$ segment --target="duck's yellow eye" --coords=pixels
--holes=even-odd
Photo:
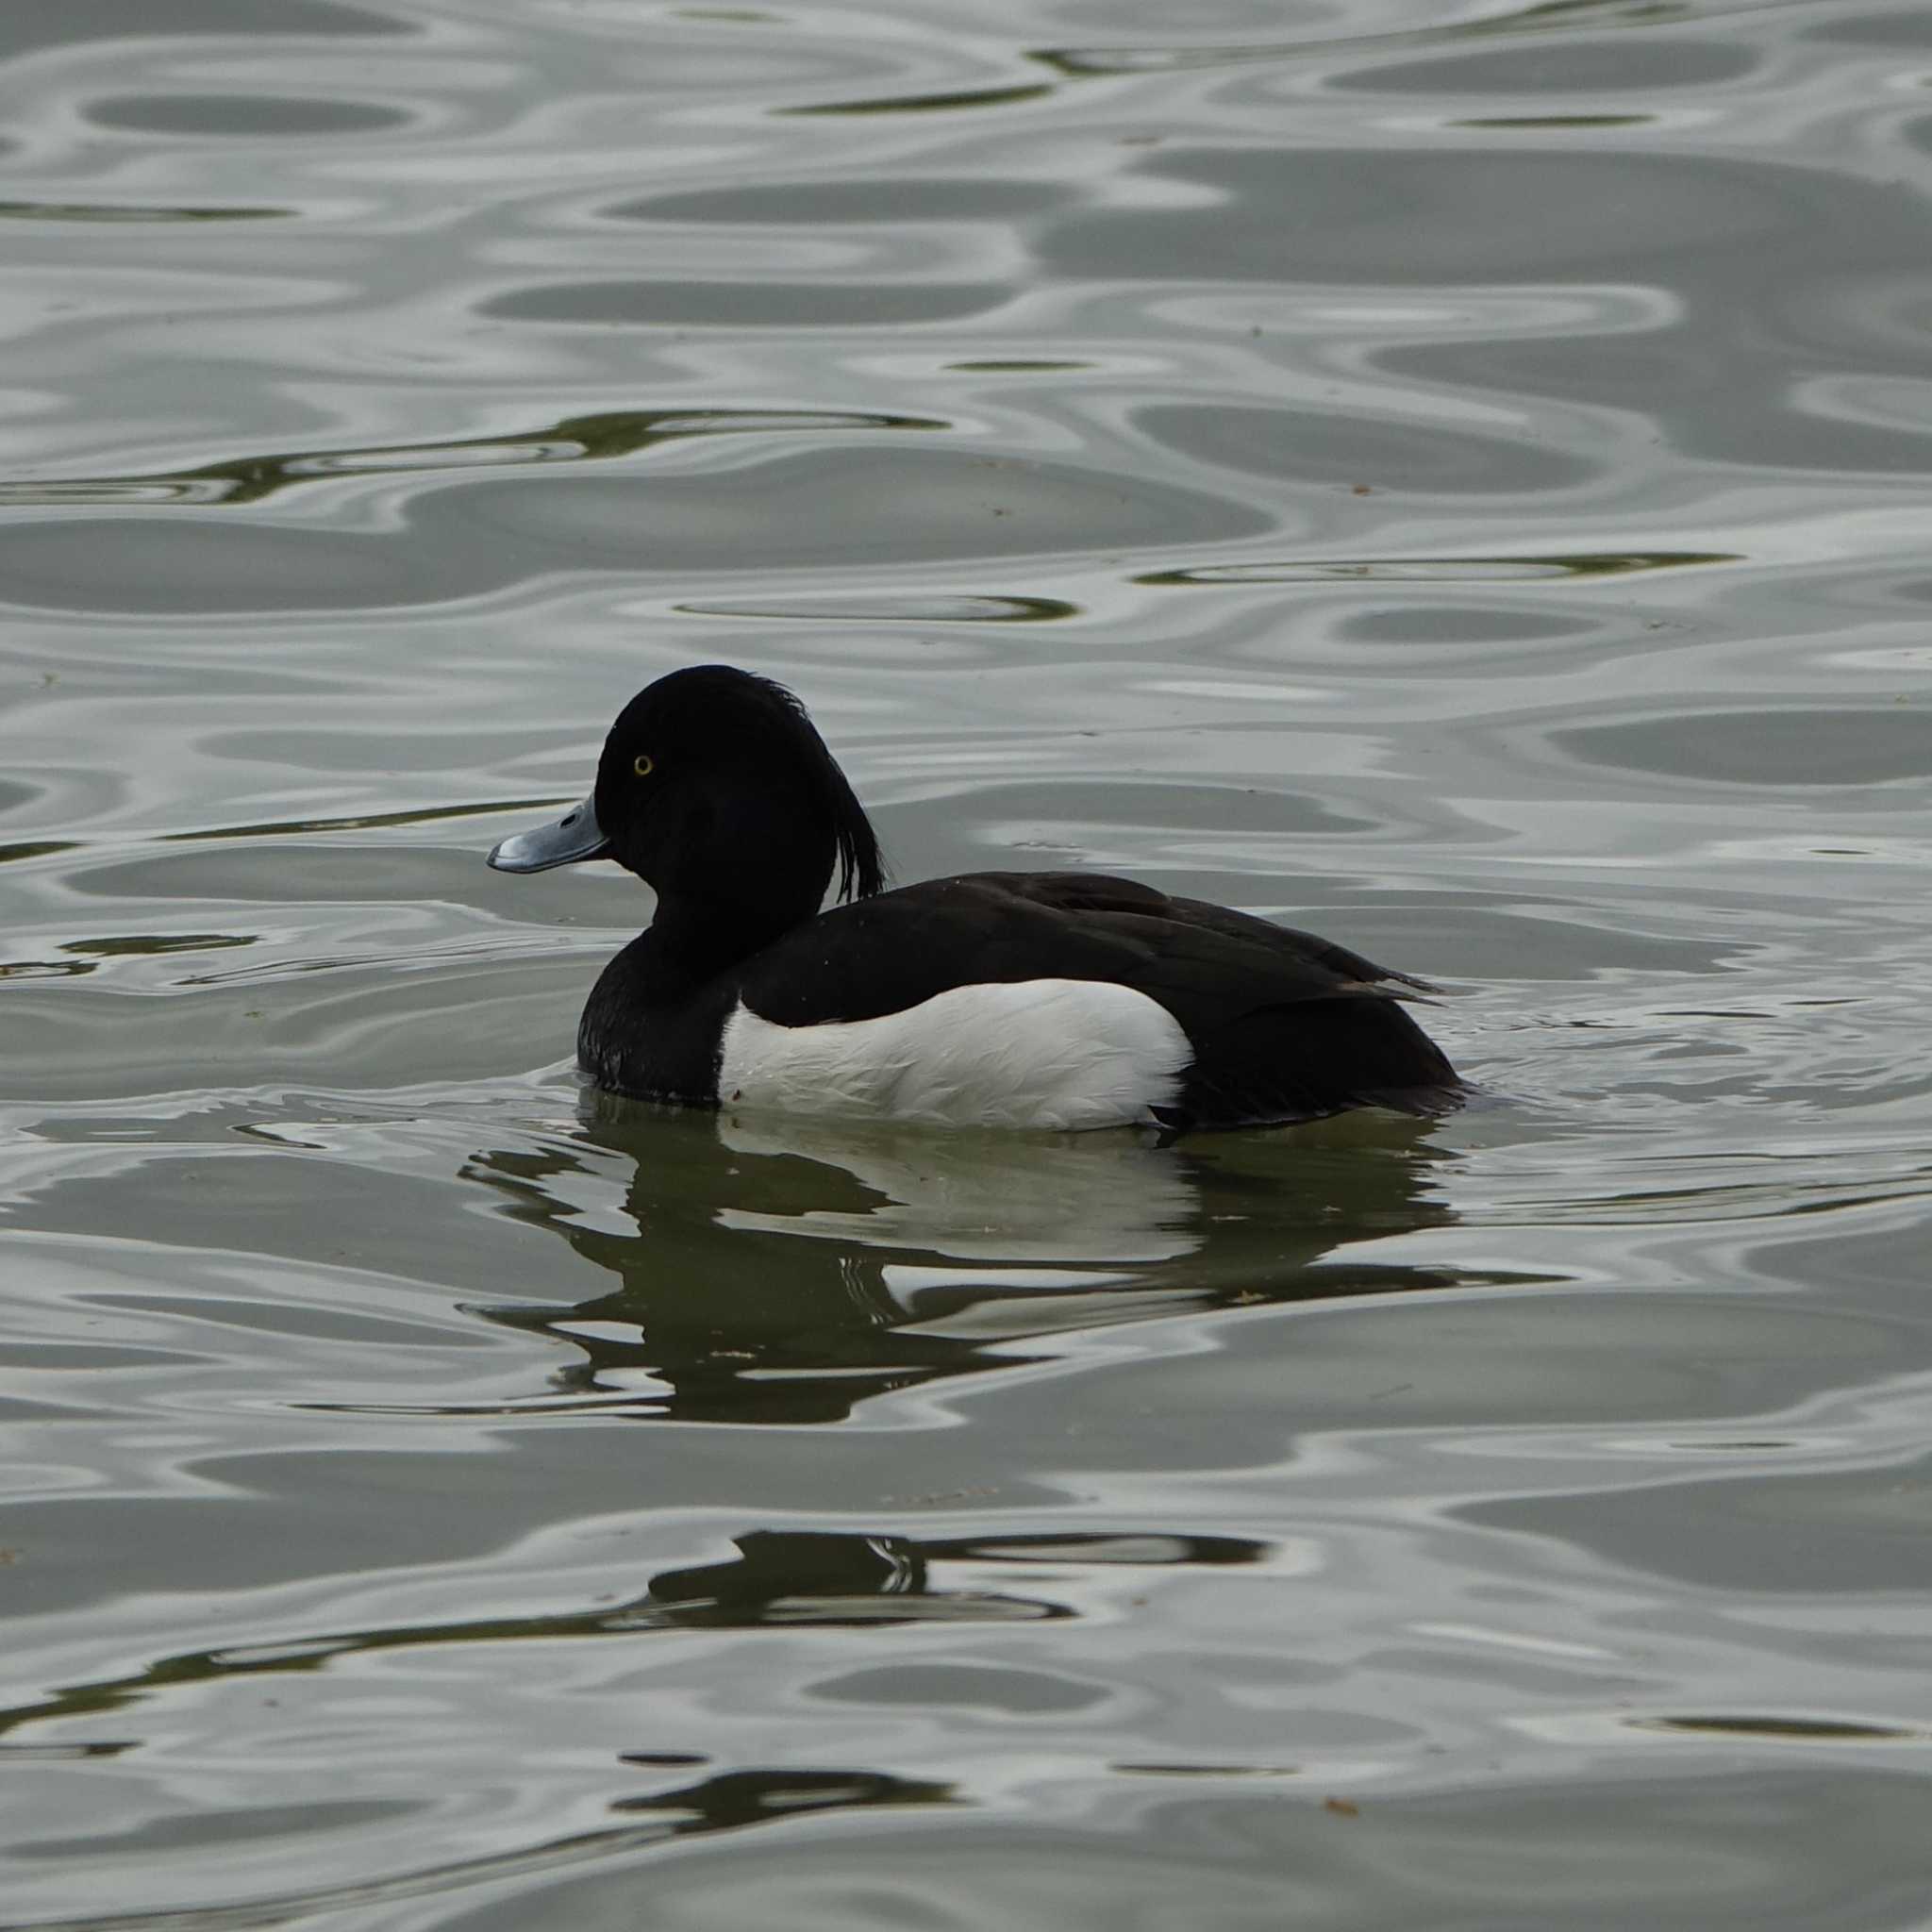
[[[654,769],[654,760],[649,754],[640,754],[634,758],[633,765],[634,772],[641,777],[649,776]]]

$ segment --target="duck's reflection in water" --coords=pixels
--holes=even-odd
[[[1191,1308],[1435,1288],[1461,1277],[1379,1258],[1350,1259],[1351,1245],[1448,1223],[1431,1123],[1366,1113],[1292,1130],[1201,1138],[1169,1146],[1126,1132],[1047,1137],[852,1126],[658,1109],[587,1092],[579,1135],[541,1149],[479,1154],[468,1173],[501,1191],[513,1217],[552,1229],[612,1277],[607,1291],[585,1303],[492,1308],[491,1318],[573,1342],[582,1358],[560,1375],[561,1392],[643,1417],[793,1424],[840,1420],[865,1397],[940,1377],[1027,1361],[1024,1339]]]
[[[905,1534],[758,1530],[733,1538],[737,1555],[723,1561],[658,1573],[639,1611],[685,1626],[738,1628],[808,1624],[824,1627],[924,1622],[1053,1621],[1075,1615],[1071,1606],[1020,1586],[1031,1565],[1043,1574],[1109,1565],[1246,1565],[1263,1561],[1270,1546],[1253,1540],[1221,1535],[1041,1532],[919,1539]]]

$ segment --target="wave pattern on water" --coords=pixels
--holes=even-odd
[[[640,8],[625,0],[77,0],[0,9],[0,987],[1,1896],[8,1927],[710,1925],[1418,1924],[1904,1925],[1923,1895],[1928,1742],[1925,910],[1932,169],[1925,11],[1895,0],[1457,0],[1153,6]],[[603,868],[508,882],[480,862],[509,819],[583,795],[606,719],[649,676],[693,659],[740,661],[796,685],[877,817],[900,877],[987,867],[1099,867],[1274,914],[1457,987],[1429,1017],[1479,1090],[1460,1115],[1180,1141],[845,1132],[600,1101],[569,1070],[584,991],[650,903]]]

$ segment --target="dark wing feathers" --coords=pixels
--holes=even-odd
[[[1433,994],[1440,991],[1425,980],[1383,967],[1318,936],[1208,902],[1171,896],[1137,882],[1105,875],[1045,874],[977,874],[945,884],[995,885],[1014,897],[1056,912],[1142,915],[1174,928],[1176,943],[1187,943],[1179,935],[1216,935],[1236,944],[1233,949],[1206,948],[1231,964],[1239,958],[1264,958],[1277,970],[1290,958],[1317,975],[1328,975],[1332,983],[1309,989],[1302,997],[1330,997],[1367,992],[1389,998]]]
[[[979,874],[922,883],[841,908],[794,929],[747,964],[741,988],[752,1010],[784,1025],[871,1018],[904,1009],[960,984],[1051,977],[1120,981],[1160,1002],[1178,1021],[1197,1051],[1176,1122],[1221,1124],[1308,1118],[1370,1102],[1432,1111],[1457,1089],[1454,1069],[1395,1002],[1431,989],[1318,937],[1204,902],[1174,898],[1127,879],[1076,874]]]
[[[1053,977],[1120,980],[1161,1001],[1191,1032],[1247,1008],[1366,997],[1378,1001],[1429,991],[1427,986],[1315,936],[1207,903],[1174,898],[1131,881],[1089,874],[981,874],[924,882],[838,908],[790,932],[748,964],[742,986],[756,1011],[783,1024],[865,1019],[902,1009],[962,983]]]

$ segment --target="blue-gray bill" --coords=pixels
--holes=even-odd
[[[514,834],[496,844],[488,856],[488,864],[494,869],[516,874],[533,873],[566,864],[600,858],[609,852],[609,841],[598,822],[592,799],[587,798],[553,824]]]

